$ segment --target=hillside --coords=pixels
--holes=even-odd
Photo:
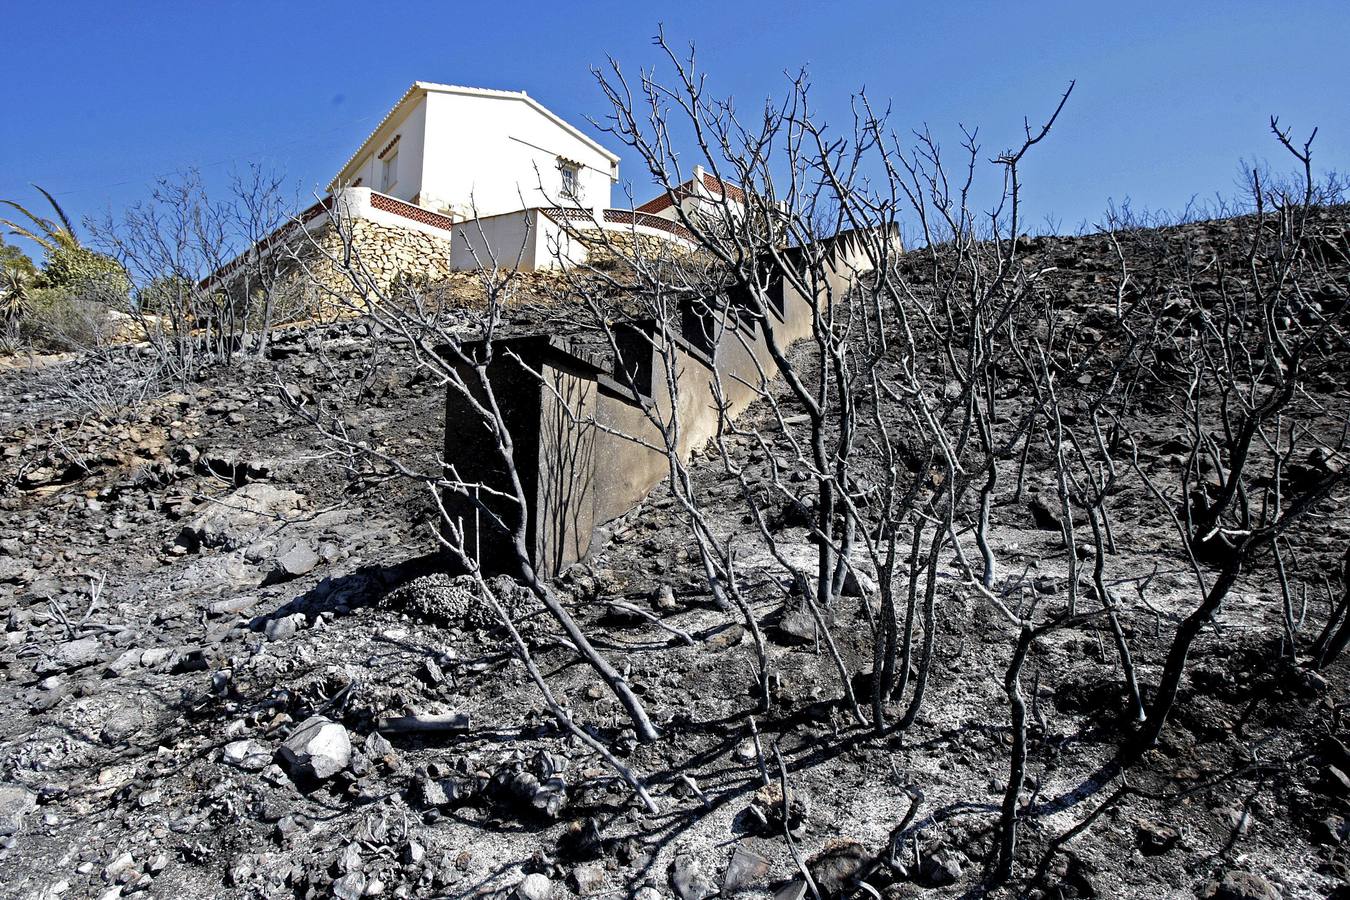
[[[950,545],[937,554],[932,639],[929,693],[911,723],[876,734],[843,703],[838,666],[764,541],[740,480],[762,490],[775,551],[806,561],[814,551],[811,512],[774,490],[795,450],[777,417],[801,414],[784,384],[746,414],[722,455],[710,448],[691,463],[691,481],[715,532],[735,552],[737,579],[766,639],[771,704],[758,711],[752,637],[737,615],[714,604],[680,501],[664,487],[606,530],[607,543],[556,583],[567,607],[631,683],[665,738],[642,744],[616,701],[525,589],[496,583],[558,700],[642,779],[662,810],[650,815],[593,752],[556,723],[491,612],[465,582],[440,573],[434,500],[420,484],[334,447],[300,413],[334,408],[348,438],[433,470],[444,433],[444,388],[368,322],[352,321],[279,335],[267,359],[216,371],[124,410],[98,402],[131,360],[76,358],[0,373],[0,610],[7,618],[0,676],[0,831],[9,897],[571,896],[809,896],[793,857],[799,852],[824,894],[897,897],[979,896],[990,868],[1013,743],[1006,673],[1019,637],[970,581]],[[993,896],[1345,898],[1350,872],[1350,658],[1317,669],[1287,652],[1284,592],[1269,553],[1244,566],[1216,617],[1197,636],[1174,711],[1159,740],[1122,774],[1111,763],[1131,728],[1110,626],[1095,612],[1036,635],[1020,678],[1029,725],[1017,880]],[[1123,469],[1171,486],[1191,466],[1186,398],[1195,393],[1186,340],[1265,275],[1248,257],[1249,218],[1102,234],[1021,239],[1015,265],[1047,312],[1018,333],[1047,340],[1067,427],[1109,408]],[[1296,444],[1271,477],[1292,496],[1323,478],[1335,484],[1282,546],[1297,639],[1305,652],[1348,588],[1345,423],[1350,412],[1350,209],[1317,209],[1306,241],[1313,272],[1297,286],[1311,322],[1330,321],[1274,431]],[[1113,536],[1107,578],[1145,695],[1153,696],[1175,631],[1203,597],[1194,577],[1215,547],[1199,545],[1194,566],[1168,509],[1201,509],[1125,478],[1104,502]],[[1005,591],[1042,623],[1068,612],[1070,592],[1094,611],[1089,519],[1066,548],[1054,447],[1042,441],[1002,462],[987,529]],[[827,616],[852,687],[866,709],[873,676],[877,568],[865,559]],[[858,437],[857,503],[876,503],[890,471],[924,472],[932,448],[903,442],[898,462],[875,454],[870,423]],[[1029,344],[998,345],[998,429],[1017,422],[1035,403],[1017,372],[1036,365]],[[939,344],[919,336],[913,357],[896,348],[879,365],[937,385],[952,377]],[[939,294],[952,264],[939,247],[899,261],[914,295]],[[564,306],[528,305],[507,329],[566,331],[580,316]],[[863,404],[903,435],[906,406],[882,390]],[[819,381],[810,340],[793,349],[794,366]],[[1278,376],[1234,355],[1260,389]],[[964,536],[978,515],[968,503],[952,519]],[[1105,449],[1058,450],[1105,466]],[[1252,451],[1261,466],[1282,457],[1280,444]],[[778,758],[792,797],[784,816]],[[1219,417],[1198,429],[1223,440]],[[1257,347],[1245,331],[1228,347]]]

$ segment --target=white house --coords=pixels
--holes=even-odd
[[[387,226],[402,220],[418,224],[418,231],[451,241],[450,269],[467,270],[489,262],[531,270],[573,265],[585,260],[589,250],[574,238],[577,231],[601,229],[691,246],[692,238],[672,217],[609,208],[612,187],[619,177],[619,157],[523,92],[476,88],[415,81],[327,186],[346,213]]]
[[[619,177],[619,157],[553,113],[524,92],[474,88],[415,81],[328,185],[330,193],[347,187],[364,187],[448,216],[455,221],[541,207],[580,206],[599,211],[609,207],[611,188]]]
[[[295,221],[207,279],[222,282],[247,259],[275,252],[302,229],[312,235],[326,234],[334,212],[360,224],[361,239],[352,241],[384,282],[404,273],[439,278],[447,272],[471,270],[489,262],[528,271],[573,265],[586,260],[592,241],[576,240],[578,232],[600,229],[692,248],[692,236],[669,214],[609,208],[612,188],[619,176],[619,157],[522,91],[505,91],[417,81],[405,92],[327,186],[328,196],[300,214]],[[700,197],[715,196],[709,186],[718,182],[699,171]],[[727,185],[728,196],[739,190]]]

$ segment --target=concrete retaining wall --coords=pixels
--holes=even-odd
[[[497,341],[487,375],[508,422],[518,475],[529,503],[526,511],[487,495],[479,499],[508,524],[528,518],[526,553],[539,574],[551,577],[590,552],[594,529],[630,510],[670,473],[667,456],[638,442],[663,447],[663,440],[642,409],[644,401],[652,403],[666,421],[673,402],[678,402],[682,432],[677,451],[683,460],[717,433],[714,371],[719,375],[731,416],[739,415],[756,397],[760,374],[777,375],[769,350],[769,337],[783,350],[812,333],[812,309],[845,295],[854,279],[871,268],[856,236],[848,232],[833,239],[819,297],[810,300],[781,282],[771,287],[767,304],[778,312],[766,322],[713,320],[690,309],[676,334],[670,334],[677,380],[672,397],[664,360],[652,341],[660,341],[655,321],[631,321],[618,328],[619,357],[612,371],[558,338],[544,335]],[[492,432],[453,387],[448,395],[445,456],[463,482],[510,488]],[[516,571],[516,553],[485,512],[456,492],[446,492],[446,507],[465,527],[471,553],[489,573]],[[480,344],[464,348],[475,358],[489,349]]]

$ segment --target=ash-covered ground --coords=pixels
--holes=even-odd
[[[616,701],[526,594],[501,585],[557,698],[647,783],[662,812],[648,815],[606,765],[556,724],[494,619],[465,583],[440,573],[433,501],[422,486],[339,453],[283,400],[283,390],[316,410],[336,397],[347,436],[431,466],[445,434],[442,388],[357,322],[286,333],[266,359],[220,369],[125,411],[98,410],[99,388],[126,360],[57,359],[0,373],[0,605],[7,639],[0,653],[0,894],[16,897],[630,897],[805,896],[783,827],[774,746],[790,772],[792,842],[824,891],[893,897],[979,896],[1006,780],[1010,734],[1003,678],[1012,647],[1007,628],[946,560],[931,691],[913,727],[877,737],[844,710],[835,665],[785,598],[781,573],[756,542],[735,482],[709,454],[692,467],[721,534],[742,545],[740,576],[767,636],[775,679],[770,711],[756,715],[754,659],[744,625],[712,604],[676,505],[664,488],[607,529],[609,542],[558,580],[560,593],[601,650],[623,670],[665,737],[641,745]],[[1346,661],[1319,675],[1279,660],[1281,602],[1274,582],[1247,578],[1197,643],[1178,707],[1159,746],[1127,774],[1132,791],[1058,854],[1035,890],[1047,897],[1345,898],[1350,868]],[[1026,786],[1028,853],[1071,827],[1123,782],[1098,778],[1121,741],[1118,667],[1103,623],[1047,635],[1024,678],[1035,726]],[[1118,546],[1111,574],[1144,682],[1155,679],[1175,624],[1198,600],[1172,525],[1144,496],[1114,504]],[[1045,527],[1055,485],[1034,457],[1025,495],[999,494],[993,532],[1001,567],[1024,578],[1049,606],[1062,602],[1068,565],[1060,531]],[[1035,241],[1028,252],[1058,268],[1048,285],[1082,308],[1110,306],[1115,259],[1101,236]],[[842,655],[865,697],[873,653],[865,584],[831,611]],[[1306,565],[1332,567],[1350,539],[1350,521],[1334,515],[1299,538]],[[1156,472],[1179,464],[1176,434],[1146,430],[1140,465]],[[1314,373],[1312,400],[1345,410],[1350,403],[1343,366]],[[810,555],[809,532],[787,512],[774,522],[781,547]],[[752,476],[770,465],[763,450],[743,440],[732,451]],[[858,889],[901,826],[900,860]],[[1201,223],[1185,232],[1197,241],[1224,242],[1226,223]]]

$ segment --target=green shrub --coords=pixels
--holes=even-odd
[[[68,288],[80,295],[98,299],[124,301],[131,289],[131,282],[122,266],[114,259],[81,246],[73,247],[60,246],[47,253],[40,275],[40,280],[44,286],[52,288]]]

